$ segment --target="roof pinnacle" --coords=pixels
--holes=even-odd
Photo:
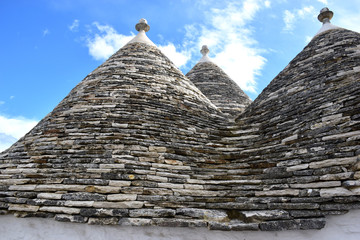
[[[207,46],[208,45],[203,45],[201,50],[199,51],[201,52],[203,56],[199,61],[200,62],[211,62],[210,58],[207,56],[209,52],[209,50]]]
[[[332,11],[330,11],[327,7],[323,7],[325,8],[321,9],[320,13],[318,16],[318,20],[323,23],[322,27],[320,29],[316,35],[317,35],[323,32],[333,29],[337,29],[340,28],[336,26],[331,24],[330,21],[332,18],[334,14]]]
[[[199,51],[201,52],[203,56],[205,56],[209,53],[209,49],[208,49],[207,45],[203,45],[201,50]]]
[[[138,21],[140,22],[136,24],[135,28],[138,32],[143,31],[148,32],[150,30],[150,26],[148,24],[146,19],[143,18]]]
[[[330,8],[325,7],[320,10],[320,14],[318,16],[318,20],[324,24],[326,23],[330,23],[330,19],[331,20],[333,16],[333,12],[328,9]]]
[[[136,24],[135,28],[138,32],[138,33],[133,39],[128,42],[128,44],[131,43],[139,42],[141,43],[145,43],[154,46],[156,45],[146,36],[146,31],[147,33],[150,29],[150,27],[147,22],[146,19],[142,18],[142,20],[141,18],[137,24]]]

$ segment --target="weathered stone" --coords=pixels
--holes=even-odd
[[[347,179],[351,179],[354,174],[355,173],[349,172],[344,172],[346,173],[331,174],[327,174],[320,177],[320,180],[323,181],[341,180]]]
[[[117,217],[101,218],[92,218],[92,217],[88,219],[88,224],[93,225],[114,225],[118,224],[119,219]]]
[[[275,231],[292,230],[296,230],[301,228],[300,223],[294,220],[281,220],[277,221],[271,221],[260,223],[259,226],[260,230],[265,231]]]
[[[298,165],[285,168],[287,169],[285,170],[289,172],[303,170],[308,168],[309,166],[309,164],[302,164]]]
[[[208,203],[207,206],[208,208],[221,209],[231,209],[248,210],[260,210],[267,209],[267,205],[266,204],[248,203],[243,203],[231,202],[229,203]]]
[[[167,177],[163,177],[151,175],[147,175],[147,179],[150,181],[163,182],[168,182],[168,178]]]
[[[15,217],[24,218],[32,217],[47,218],[54,218],[55,214],[51,213],[43,212],[39,212],[40,211],[36,212],[15,212],[14,215]]]
[[[255,192],[255,196],[298,196],[299,194],[299,190],[293,189],[286,189],[284,190],[263,191],[257,191]]]
[[[348,158],[341,158],[325,160],[317,162],[311,162],[309,166],[309,168],[314,168],[314,169],[327,167],[332,166],[344,165],[353,164],[356,162],[357,158],[358,157],[352,157]]]
[[[94,201],[74,201],[68,200],[70,201],[65,201],[65,204],[63,205],[70,207],[92,207],[94,203]]]
[[[29,179],[0,179],[0,185],[18,185],[27,183],[31,180]]]
[[[194,218],[198,218],[203,219],[209,221],[220,221],[220,222],[229,220],[228,215],[225,211],[215,210],[211,210],[205,209],[207,210],[202,209],[190,208],[181,208],[176,210],[176,215],[181,215],[190,217]]]
[[[45,206],[39,208],[39,211],[55,213],[63,213],[72,215],[74,214],[78,214],[80,213],[80,209],[76,208],[63,207]]]
[[[39,206],[35,206],[22,204],[9,204],[8,206],[8,210],[11,211],[16,211],[33,212],[37,212],[39,210]]]
[[[102,201],[106,200],[106,197],[107,196],[94,193],[80,192],[76,192],[78,193],[67,193],[62,195],[62,199],[66,200],[83,201]]]
[[[82,208],[80,211],[80,215],[87,217],[107,217],[111,216],[122,217],[127,217],[128,215],[129,210],[125,209],[102,209],[86,208]]]
[[[344,211],[353,209],[357,209],[360,208],[360,204],[359,203],[347,204],[332,203],[328,204],[322,204],[320,207],[321,210],[328,211]]]
[[[359,167],[359,85],[357,80],[360,69],[358,65],[360,40],[358,33],[340,29],[333,29],[314,37],[307,47],[273,80],[252,105],[244,98],[237,102],[232,96],[245,97],[236,93],[231,82],[222,71],[209,62],[199,64],[189,76],[201,75],[197,83],[203,92],[196,88],[154,45],[135,42],[129,43],[79,83],[63,101],[32,130],[6,151],[0,154],[0,211],[22,217],[55,217],[58,221],[85,222],[90,218],[89,224],[148,225],[157,226],[207,226],[211,229],[232,230],[267,230],[302,229],[321,229],[324,225],[323,215],[344,213],[350,209],[360,208]],[[235,113],[242,113],[235,119]]]
[[[354,195],[354,193],[350,191],[345,188],[341,187],[336,187],[338,188],[329,188],[321,189],[320,192],[320,196],[326,198],[330,197],[345,196],[350,196]]]
[[[360,135],[360,131],[352,131],[354,132],[350,132],[341,134],[332,135],[323,137],[322,140],[324,141],[336,139],[342,138],[346,138],[354,136],[358,136]]]
[[[62,222],[68,222],[83,223],[87,222],[88,218],[78,215],[70,215],[62,214],[58,214],[56,215],[55,216],[55,220]]]
[[[166,217],[171,217],[175,216],[176,211],[171,209],[137,209],[133,210],[130,210],[129,215],[131,217],[136,217],[134,218],[141,217],[161,217],[159,218]]]
[[[130,186],[131,185],[131,181],[124,181],[110,180],[109,182],[109,186],[120,187],[126,186]]]
[[[271,209],[286,209],[284,210],[290,209],[294,210],[305,209],[317,209],[319,208],[319,204],[311,203],[268,203],[268,208]]]
[[[35,191],[40,191],[44,192],[48,191],[52,192],[52,191],[56,192],[57,191],[78,191],[80,192],[85,191],[86,186],[80,185],[71,185],[57,184],[54,184],[50,185],[38,185],[35,187]]]
[[[319,210],[290,210],[289,212],[292,217],[298,218],[315,217],[324,217],[324,212]]]
[[[298,135],[296,134],[291,136],[290,136],[286,138],[281,141],[282,144],[287,144],[287,142],[291,142],[297,139],[298,139]]]
[[[319,182],[304,184],[290,184],[291,188],[304,188],[308,189],[315,188],[325,188],[336,187],[341,186],[341,182],[339,181],[327,181],[325,182]]]
[[[118,224],[122,226],[150,226],[154,225],[154,221],[152,219],[142,218],[121,218]]]
[[[149,146],[149,151],[152,152],[163,152],[161,153],[166,152],[167,148],[166,150],[166,147],[151,146]]]
[[[185,219],[167,218],[154,218],[153,220],[155,225],[165,227],[206,227],[207,225],[207,223],[205,221],[201,220]]]
[[[324,228],[326,223],[325,218],[316,218],[312,219],[300,219],[295,221],[299,222],[300,228],[302,230],[316,229],[320,229]]]
[[[110,201],[135,201],[137,199],[137,195],[135,194],[111,194],[107,195],[107,200]]]
[[[119,187],[105,186],[87,186],[85,189],[85,191],[89,192],[93,193],[91,192],[102,193],[118,193],[120,192],[120,188]]]
[[[144,204],[144,202],[136,201],[125,201],[123,202],[94,202],[93,207],[98,208],[117,208],[122,209],[127,208],[131,209],[132,208],[141,208]]]
[[[9,190],[16,191],[31,191],[35,189],[36,185],[11,185],[13,186],[9,186]]]
[[[279,210],[268,210],[264,211],[241,211],[240,213],[244,222],[261,222],[271,220],[290,219],[289,213],[287,211]]]
[[[39,193],[38,195],[37,193],[37,198],[44,199],[61,199],[63,194],[51,193]]]

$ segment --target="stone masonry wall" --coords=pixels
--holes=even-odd
[[[272,230],[319,229],[325,226],[325,215],[342,214],[353,208],[359,208],[359,168],[360,56],[360,38],[358,33],[340,29],[327,32],[314,38],[309,44],[270,84],[234,123],[230,121],[165,57],[154,47],[139,43],[128,44],[87,77],[36,127],[16,144],[0,155],[0,213],[12,213],[20,217],[49,217],[62,221],[143,226],[162,226],[205,227],[218,230]]]
[[[202,93],[224,113],[233,118],[237,117],[241,113],[243,112],[248,105],[252,102],[250,99],[230,77],[221,69],[215,64],[211,62],[198,62],[186,75],[196,86]]]

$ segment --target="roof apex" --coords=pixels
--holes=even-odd
[[[212,62],[210,58],[208,57],[208,53],[210,52],[207,46],[208,45],[203,45],[201,50],[199,51],[201,52],[203,56],[202,57],[199,61],[199,63],[202,62]]]
[[[326,7],[320,10],[320,14],[318,16],[318,20],[323,23],[322,27],[320,29],[316,34],[315,36],[319,35],[319,34],[329,30],[341,28],[337,26],[330,23],[330,21],[332,18],[334,14],[332,11],[331,11]]]
[[[150,31],[150,27],[147,22],[146,19],[143,18],[138,21],[140,22],[136,24],[135,28],[139,33],[131,40],[126,44],[128,44],[137,42],[142,43],[144,43],[153,46],[157,46],[147,37],[146,32]]]

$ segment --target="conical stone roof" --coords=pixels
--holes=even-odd
[[[91,224],[103,224],[203,227],[219,230],[272,230],[319,229],[325,226],[324,216],[342,214],[359,206],[360,179],[359,154],[360,34],[345,29],[331,29],[316,36],[268,86],[235,122],[226,120],[210,102],[157,48],[140,38],[121,49],[102,65],[90,74],[46,117],[33,130],[0,156],[0,214],[12,213],[20,217],[53,217],[59,221],[84,222]]]
[[[53,214],[69,214],[70,221],[87,222],[101,222],[101,216],[113,217],[111,224],[117,224],[120,216],[129,216],[129,209],[146,208],[145,213],[160,217],[175,215],[175,210],[169,209],[154,211],[154,206],[168,207],[198,205],[188,197],[193,191],[191,177],[196,183],[197,165],[211,160],[210,156],[215,154],[213,141],[220,138],[219,126],[226,126],[227,121],[218,110],[181,72],[157,47],[153,45],[140,29],[141,36],[136,37],[112,56],[77,85],[62,102],[33,129],[0,156],[1,180],[1,189],[12,191],[12,196],[23,197],[22,202],[12,201],[0,206],[16,212],[20,216],[38,216],[57,217]],[[184,183],[189,184],[189,189],[184,189]],[[26,190],[27,194],[23,195],[21,190]],[[104,215],[101,209],[107,209]],[[146,26],[143,20],[142,25]]]
[[[219,67],[214,63],[211,60],[207,55],[209,51],[206,45],[204,45],[201,51],[203,54],[202,58],[186,75],[201,91],[209,100],[217,106],[220,110],[228,115],[228,116],[235,117],[241,113],[252,102],[250,99],[232,79]]]

